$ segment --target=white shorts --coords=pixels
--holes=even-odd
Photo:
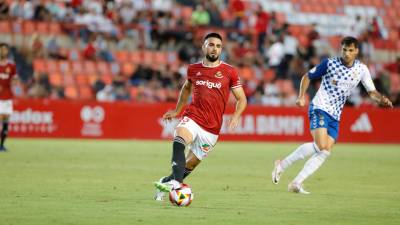
[[[213,134],[207,131],[206,131],[198,125],[198,124],[188,117],[184,117],[177,126],[178,127],[184,127],[189,130],[192,135],[193,138],[191,143],[190,143],[188,147],[196,156],[200,161],[206,157],[207,157],[208,153],[211,152],[215,145],[218,139],[218,135]],[[175,130],[174,137],[176,136],[176,132]]]
[[[5,115],[3,114],[10,115],[11,115],[13,111],[13,107],[12,100],[0,100],[0,114]]]

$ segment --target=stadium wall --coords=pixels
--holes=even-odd
[[[14,111],[10,123],[10,137],[59,138],[129,139],[161,139],[170,140],[178,120],[167,123],[163,122],[161,118],[166,111],[174,108],[175,104],[139,104],[119,102],[115,103],[102,103],[96,102],[74,101],[30,100],[19,99],[14,101]],[[228,131],[225,121],[221,131],[220,140],[247,141],[305,141],[310,140],[309,127],[306,108],[294,108],[249,106],[246,110],[237,129],[232,132]],[[340,126],[339,142],[389,143],[400,143],[400,109],[393,109],[387,110],[376,108],[346,108]],[[229,108],[224,116],[224,121],[228,120],[234,108]]]

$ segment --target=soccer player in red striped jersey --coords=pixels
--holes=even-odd
[[[175,130],[173,143],[172,164],[172,175],[161,178],[155,185],[157,190],[155,200],[163,200],[164,196],[164,192],[168,192],[173,188],[179,187],[185,177],[187,177],[199,164],[213,149],[217,141],[220,130],[222,125],[224,112],[231,92],[236,99],[236,109],[228,123],[228,129],[236,129],[241,115],[246,108],[247,102],[237,71],[234,67],[220,60],[222,48],[222,37],[217,33],[208,33],[204,39],[202,49],[204,56],[201,62],[195,63],[188,66],[187,79],[182,88],[180,94],[175,110],[169,111],[163,115],[163,119],[168,121],[180,115],[190,96],[192,93],[192,101],[183,113],[181,120]],[[184,151],[187,145],[190,150],[185,158]]]
[[[17,78],[16,73],[16,68],[15,64],[11,62],[8,58],[9,53],[9,49],[8,45],[4,43],[0,43],[0,119],[2,122],[2,129],[0,135],[0,151],[6,151],[4,144],[6,138],[8,134],[8,124],[9,118],[12,113],[13,109],[12,99],[13,95],[11,85],[12,87],[12,81]]]

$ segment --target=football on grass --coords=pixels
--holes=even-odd
[[[189,206],[191,203],[193,199],[193,195],[192,190],[189,185],[185,184],[182,184],[179,188],[175,189],[172,189],[169,194],[169,198],[171,203],[174,205],[181,207],[182,206]]]

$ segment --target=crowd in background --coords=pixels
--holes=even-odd
[[[337,46],[333,46],[319,33],[316,25],[312,25],[301,35],[305,37],[300,39],[291,33],[291,24],[286,23],[278,13],[264,11],[259,4],[246,4],[241,0],[199,0],[195,1],[183,0],[73,0],[69,1],[43,0],[20,0],[10,1],[0,0],[0,20],[13,20],[13,30],[20,29],[18,25],[20,20],[51,21],[62,24],[63,35],[45,35],[38,33],[29,36],[29,40],[12,47],[12,56],[17,65],[22,82],[14,89],[17,97],[48,98],[59,99],[65,98],[64,87],[52,85],[47,73],[38,73],[33,67],[33,60],[39,58],[62,60],[83,60],[104,61],[110,64],[114,75],[112,83],[108,84],[98,78],[90,87],[98,101],[114,101],[153,102],[166,101],[175,102],[180,88],[186,78],[186,68],[189,63],[197,62],[201,57],[201,45],[204,32],[213,30],[222,33],[224,38],[224,49],[221,57],[225,61],[237,67],[241,72],[243,68],[250,68],[253,74],[250,78],[246,76],[242,77],[246,94],[250,103],[271,106],[290,106],[294,104],[302,75],[324,58],[337,54]],[[372,40],[382,38],[379,25],[376,18],[364,18],[358,17],[354,26],[353,35],[360,39],[360,60],[369,65],[377,90],[391,98],[395,105],[400,106],[400,90],[391,90],[390,74],[395,73],[400,74],[400,58],[393,62],[373,62],[370,57],[375,53]],[[121,50],[130,51],[151,50],[176,53],[177,58],[170,61],[175,65],[163,65],[159,66],[139,64],[131,74],[127,76],[120,73],[116,53]],[[372,105],[367,99],[365,91],[360,87],[353,94],[348,103],[352,105]],[[316,91],[320,81],[313,81],[309,91],[311,97]],[[62,52],[63,47],[77,50],[73,54]],[[287,83],[291,84],[292,88],[286,88]],[[136,90],[134,97],[131,90]]]

